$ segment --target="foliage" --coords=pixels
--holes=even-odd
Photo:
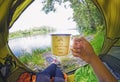
[[[83,32],[84,36],[88,36],[93,34],[96,33],[96,30],[94,30],[91,28],[84,28],[84,30],[82,30],[82,34]]]
[[[102,47],[104,39],[104,31],[98,31],[94,36],[94,38],[95,39],[91,40],[91,42],[90,42],[94,49],[97,55],[98,54],[99,55],[102,49]]]
[[[11,39],[23,37],[32,36],[42,34],[46,34],[54,31],[56,30],[51,27],[45,26],[41,26],[43,27],[39,27],[28,30],[22,30],[24,31],[18,30],[20,31],[13,32],[9,34],[9,39]]]
[[[93,70],[90,65],[85,65],[87,66],[81,67],[75,72],[75,82],[98,82],[98,81],[93,71]]]
[[[23,54],[19,56],[18,57],[19,60],[27,66],[31,68],[32,69],[34,69],[35,64],[36,65],[42,68],[42,69],[45,68],[44,64],[45,60],[42,56],[43,53],[46,52],[50,51],[50,48],[45,48],[47,49],[36,49],[32,51],[32,53],[23,52]]]
[[[66,8],[66,4],[64,3],[69,2],[71,3],[69,7],[71,7],[73,10],[73,18],[76,23],[77,23],[78,29],[80,32],[91,30],[92,31],[96,31],[96,27],[99,26],[103,25],[104,24],[103,17],[97,8],[93,3],[91,0],[44,0],[43,3],[44,4],[43,11],[46,11],[44,12],[49,13],[51,11],[56,11],[55,4],[59,3],[61,5],[63,3],[65,4],[65,8]]]
[[[62,0],[43,0],[43,2],[42,2],[44,6],[43,6],[42,10],[45,11],[46,15],[47,14],[51,11],[55,12],[56,11],[55,4],[58,3],[60,5],[62,2]]]

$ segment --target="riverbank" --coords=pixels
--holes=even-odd
[[[18,38],[10,39],[8,43],[11,49],[15,55],[15,56],[19,56],[20,55],[25,51],[30,53],[33,51],[31,50],[39,49],[37,48],[42,49],[49,47],[51,47],[51,34],[50,36],[51,33],[48,33],[46,34],[41,35],[29,36]],[[72,36],[77,35],[79,34],[77,30],[66,30],[65,33],[72,34]],[[52,33],[64,33],[62,32],[61,31],[61,30],[53,32]]]
[[[47,34],[51,32],[54,32],[56,30],[52,27],[46,26],[40,26],[42,27],[37,27],[27,30],[20,30],[15,32],[11,32],[9,35],[9,40],[13,39],[18,38],[26,37],[39,35],[43,35]]]

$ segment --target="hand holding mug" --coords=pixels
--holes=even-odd
[[[96,57],[95,53],[91,45],[85,38],[81,37],[82,38],[74,38],[72,47],[71,51],[72,49],[72,54],[76,57],[78,57],[82,59],[88,63],[92,63],[91,62],[94,58],[95,57]]]

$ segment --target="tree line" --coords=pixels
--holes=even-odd
[[[40,27],[35,27],[31,29],[27,30],[20,30],[13,32],[12,31],[9,35],[9,39],[19,38],[24,37],[32,36],[46,34],[54,31],[56,30],[52,27],[46,26],[42,26]]]
[[[43,5],[44,5],[42,9],[46,14],[52,11],[55,12],[56,10],[55,4],[60,4],[58,5],[65,4],[65,6],[63,7],[67,8],[65,3],[68,2],[70,2],[69,7],[73,9],[73,15],[72,19],[77,23],[77,27],[80,32],[84,32],[89,31],[93,32],[100,28],[101,30],[101,25],[103,30],[104,28],[103,29],[104,23],[104,19],[102,15],[92,1],[93,0],[43,0]]]

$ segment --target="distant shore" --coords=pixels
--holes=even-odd
[[[47,26],[41,26],[43,27],[39,27],[28,30],[22,30],[24,31],[20,30],[15,32],[11,32],[9,35],[9,40],[17,38],[25,37],[38,35],[42,35],[52,32],[56,31],[55,30],[54,28]]]

